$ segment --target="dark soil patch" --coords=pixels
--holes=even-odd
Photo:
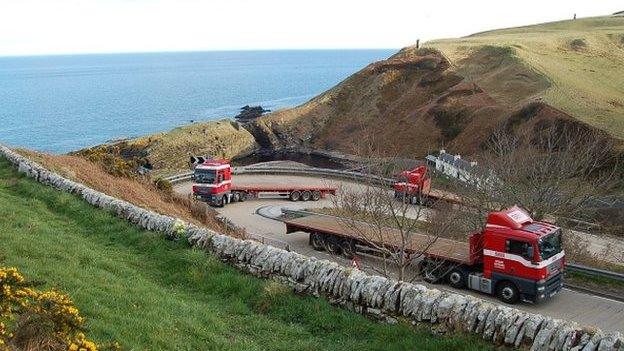
[[[577,39],[579,38],[572,40],[570,43],[570,48],[575,51],[581,51],[586,49],[587,48],[587,44],[585,40],[583,39]]]

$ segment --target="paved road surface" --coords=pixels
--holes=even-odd
[[[292,209],[331,206],[332,202],[328,198],[317,202],[291,202],[285,199],[266,198],[251,200],[246,202],[232,204],[216,210],[235,224],[246,229],[249,234],[268,244],[283,248],[287,246],[292,250],[306,255],[334,261],[346,265],[352,264],[349,260],[314,250],[308,245],[308,235],[304,233],[293,233],[285,236],[285,225],[278,221],[260,216],[257,211],[270,216],[279,213],[282,207]],[[533,305],[524,303],[514,306],[520,309],[530,312],[543,314],[562,319],[575,321],[583,325],[595,325],[606,331],[624,331],[624,303],[565,289],[552,299],[539,305]],[[289,183],[293,184],[324,185],[350,187],[362,186],[351,182],[298,176],[276,175],[238,175],[234,177],[234,182],[239,185]],[[183,183],[175,186],[176,192],[188,194],[191,190],[191,183]],[[370,257],[363,257],[362,264],[367,267],[378,266],[380,260]],[[465,294],[469,294],[493,301],[498,301],[489,296],[475,292],[463,290],[455,291]],[[447,286],[436,284],[436,288],[454,290]]]

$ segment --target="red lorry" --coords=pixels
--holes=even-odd
[[[466,242],[434,237],[423,234],[410,234],[406,246],[401,244],[404,238],[398,230],[388,228],[380,235],[378,229],[369,224],[332,216],[312,214],[298,218],[285,220],[287,234],[300,231],[309,233],[309,243],[317,250],[326,250],[332,254],[342,254],[351,259],[358,251],[370,251],[374,247],[385,247],[424,257],[419,264],[424,280],[433,283],[446,281],[455,288],[467,288],[498,296],[505,303],[515,303],[521,300],[534,303],[550,298],[562,289],[563,283],[563,273],[565,261],[565,254],[562,245],[562,232],[560,228],[550,223],[532,220],[525,211],[517,207],[488,214],[487,223],[481,232],[471,234]]]
[[[221,207],[228,203],[242,201],[250,198],[257,197],[261,194],[271,194],[283,197],[288,198],[292,201],[317,201],[329,194],[336,195],[336,188],[329,187],[307,186],[294,184],[274,185],[257,185],[237,186],[232,183],[232,169],[228,160],[209,160],[195,166],[193,176],[193,184],[192,188],[193,196],[198,200],[207,202],[212,205]]]
[[[396,199],[401,199],[412,204],[419,204],[429,206],[440,200],[453,204],[461,203],[459,197],[451,193],[431,188],[431,178],[425,165],[422,165],[410,170],[403,171],[398,177],[399,180],[393,184],[394,195]]]

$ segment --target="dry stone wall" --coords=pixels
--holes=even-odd
[[[413,323],[429,324],[435,332],[459,332],[479,334],[484,339],[497,344],[538,351],[565,350],[592,351],[624,351],[624,338],[620,332],[605,334],[597,328],[580,326],[576,323],[524,312],[514,308],[488,302],[478,298],[428,288],[422,285],[407,283],[369,274],[325,260],[321,260],[249,240],[242,240],[223,235],[207,229],[183,222],[175,218],[150,211],[99,192],[49,171],[38,164],[0,145],[0,153],[16,166],[20,172],[42,183],[80,196],[91,205],[106,209],[144,229],[161,232],[168,236],[175,236],[182,232],[189,244],[203,249],[243,271],[259,277],[276,279],[292,287],[296,292],[325,297],[331,302],[351,310],[392,323],[400,319],[407,319]]]

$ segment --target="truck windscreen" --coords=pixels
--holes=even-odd
[[[215,183],[216,176],[216,172],[215,170],[211,170],[195,169],[194,175],[196,184],[197,183],[211,184]]]
[[[554,232],[544,237],[539,240],[539,247],[541,258],[545,260],[557,254],[562,251],[561,230],[560,228]]]

